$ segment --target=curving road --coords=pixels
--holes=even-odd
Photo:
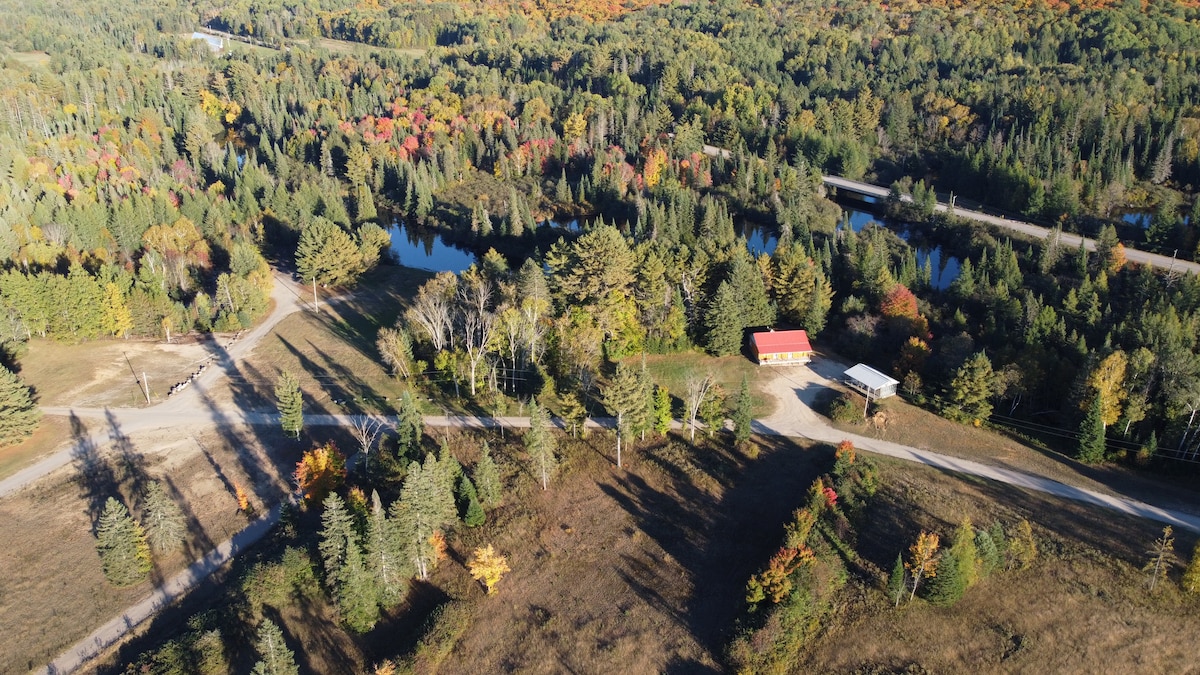
[[[1046,239],[1052,234],[1053,230],[1030,223],[992,215],[983,212],[953,207],[939,201],[934,209],[938,212],[951,212],[954,216],[985,223],[1041,239]],[[1171,257],[1130,248],[1125,248],[1126,261],[1147,265],[1165,271],[1177,271],[1195,274],[1200,273],[1200,263],[1178,260]],[[890,194],[890,189],[880,186],[835,176],[822,176],[824,184],[840,189],[885,200]],[[1095,251],[1095,240],[1064,232],[1059,236],[1062,243],[1076,248],[1082,244],[1089,251]],[[909,195],[902,195],[902,201],[911,202],[913,198]]]
[[[1200,517],[1061,483],[1044,477],[988,465],[837,430],[810,407],[818,395],[835,385],[845,366],[824,358],[807,366],[777,368],[766,390],[777,400],[776,411],[769,417],[754,422],[757,433],[806,438],[831,444],[849,438],[858,449],[991,480],[1094,505],[1200,532]],[[46,414],[105,421],[111,430],[97,433],[81,441],[102,448],[114,433],[127,435],[142,431],[199,424],[273,426],[279,424],[277,412],[217,410],[201,403],[200,395],[219,378],[227,374],[286,316],[306,306],[293,283],[279,277],[272,295],[276,307],[263,323],[217,353],[214,363],[191,387],[163,403],[147,408],[42,408]],[[279,517],[277,507],[164,583],[147,597],[89,635],[38,672],[52,674],[73,672],[121,640],[129,631],[184,594],[267,533]],[[70,463],[74,447],[69,447],[0,482],[0,498],[17,490]],[[518,428],[529,427],[529,417],[484,417],[441,415],[424,417],[429,427],[493,428],[499,426]],[[306,415],[305,424],[315,426],[348,426],[358,417],[347,415]],[[615,422],[607,417],[586,420],[589,427],[612,428]]]

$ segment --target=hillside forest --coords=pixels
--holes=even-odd
[[[738,352],[744,328],[779,324],[807,328],[821,343],[895,373],[914,398],[968,421],[996,413],[1033,434],[1075,436],[1096,401],[1111,445],[1089,459],[1135,451],[1195,456],[1194,413],[1200,406],[1196,280],[1124,265],[1123,244],[1191,257],[1196,248],[1193,187],[1198,177],[1196,97],[1200,32],[1194,9],[1184,4],[920,6],[809,2],[604,7],[586,18],[557,6],[284,4],[266,1],[224,4],[18,3],[6,8],[0,158],[7,180],[0,201],[0,305],[11,356],[33,337],[73,341],[244,329],[265,310],[271,285],[268,259],[322,285],[346,287],[386,256],[391,221],[440,230],[481,254],[479,268],[462,279],[440,278],[420,291],[425,306],[446,316],[410,316],[390,338],[470,390],[500,387],[499,371],[540,372],[523,386],[549,381],[594,402],[602,360],[699,346],[716,355]],[[928,264],[885,228],[848,231],[819,183],[821,172],[891,183],[920,195],[955,193],[1102,239],[1096,254],[1067,250],[1057,242],[1013,241],[929,215],[924,197],[898,215],[921,223],[964,262],[948,290],[930,287]],[[779,246],[769,255],[752,256],[736,241],[735,223],[748,219],[778,229]],[[200,24],[225,29],[283,49],[233,42],[219,55],[188,34]],[[1149,226],[1131,234],[1112,214],[1131,205],[1154,210]],[[317,38],[355,40],[380,49],[321,49]],[[546,226],[552,215],[584,218],[583,233]]]

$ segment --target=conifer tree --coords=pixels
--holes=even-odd
[[[1200,542],[1198,542],[1195,547],[1188,565],[1186,567],[1181,580],[1181,585],[1184,591],[1189,594],[1194,595],[1200,594]]]
[[[498,467],[491,455],[489,446],[485,441],[481,450],[481,455],[475,469],[475,483],[481,504],[486,508],[494,508],[499,505],[502,499],[502,486]]]
[[[605,408],[616,418],[617,436],[617,467],[622,467],[622,440],[630,435],[639,409],[644,409],[646,403],[641,384],[635,371],[624,364],[620,362],[609,386],[603,388],[603,400]]]
[[[1174,552],[1174,542],[1173,529],[1170,525],[1163,528],[1161,538],[1156,539],[1152,548],[1147,551],[1151,556],[1149,562],[1144,566],[1143,571],[1148,573],[1148,588],[1153,594],[1159,582],[1167,581],[1169,569],[1177,564],[1178,560]]]
[[[287,370],[283,371],[275,388],[275,394],[281,418],[281,427],[286,435],[298,439],[303,426],[303,397],[298,380]]]
[[[952,418],[960,421],[985,420],[991,415],[992,409],[991,400],[995,393],[996,377],[990,361],[983,352],[978,352],[969,358],[956,372],[949,388],[947,411]]]
[[[298,675],[299,671],[293,652],[286,645],[281,629],[272,620],[264,618],[259,628],[256,649],[260,657],[252,671],[252,675]]]
[[[459,509],[464,524],[470,527],[477,527],[483,525],[487,519],[480,502],[476,488],[468,476],[464,473],[458,478],[457,494]]]
[[[1103,461],[1106,455],[1105,436],[1101,396],[1095,396],[1080,426],[1080,433],[1077,456],[1080,461],[1090,464]]]
[[[893,602],[895,607],[898,607],[904,596],[907,590],[907,580],[902,555],[898,553],[897,558],[888,580],[888,593]]]
[[[322,529],[319,547],[324,562],[327,578],[336,599],[342,618],[350,629],[362,633],[373,627],[378,618],[378,594],[373,577],[365,564],[354,517],[337,493],[332,493],[324,500],[325,510],[322,516]]]
[[[110,497],[107,501],[98,523],[96,544],[105,576],[110,582],[119,587],[134,585],[146,578],[152,566],[150,550],[145,534],[141,526],[133,520],[125,506],[115,498]]]
[[[420,458],[416,451],[419,447],[423,432],[424,420],[411,393],[406,389],[400,397],[397,419],[396,431],[399,455]]]
[[[41,410],[33,402],[30,390],[16,374],[0,365],[0,445],[7,445],[15,443],[31,435],[37,427],[42,415]]]
[[[1016,525],[1007,540],[1006,552],[1009,560],[1009,567],[1024,570],[1031,566],[1036,559],[1038,554],[1037,544],[1034,538],[1031,526],[1027,519],[1021,519]]]
[[[389,510],[389,516],[394,525],[397,542],[412,563],[421,579],[427,579],[437,560],[435,538],[443,527],[457,519],[457,512],[452,492],[447,491],[442,470],[433,454],[428,454],[423,463],[411,463],[400,493],[400,497]]]
[[[164,552],[176,549],[184,542],[187,532],[184,515],[180,507],[167,493],[159,481],[149,482],[143,497],[144,503],[143,523],[148,542],[156,551]]]
[[[546,412],[536,400],[531,403],[530,414],[530,427],[524,437],[524,443],[529,454],[536,475],[540,477],[542,484],[543,490],[547,489],[550,477],[556,472],[558,460],[555,455],[556,443],[550,431]]]
[[[354,283],[362,272],[361,251],[351,235],[336,223],[324,217],[318,217],[302,230],[295,255],[297,271],[308,284],[314,282],[327,286],[341,286]],[[340,204],[340,199],[330,203]]]
[[[583,405],[575,394],[569,393],[560,397],[560,411],[566,427],[567,425],[573,438],[577,437],[577,435],[586,437],[586,427],[585,427],[587,412]]]
[[[412,575],[411,566],[406,559],[394,533],[394,524],[389,521],[378,493],[373,490],[371,498],[371,508],[367,518],[366,538],[364,550],[368,568],[372,576],[379,595],[379,601],[386,607],[392,606],[403,598],[406,586],[405,581]]]

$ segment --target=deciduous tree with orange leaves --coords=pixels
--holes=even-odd
[[[323,501],[326,496],[344,482],[346,476],[345,457],[332,441],[324,445],[305,452],[294,473],[294,479],[303,496],[305,503],[309,505]]]

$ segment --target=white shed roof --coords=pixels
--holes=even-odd
[[[899,385],[898,381],[873,368],[864,364],[860,363],[844,371],[844,375],[862,384],[868,388],[874,390],[881,389],[889,385]]]

